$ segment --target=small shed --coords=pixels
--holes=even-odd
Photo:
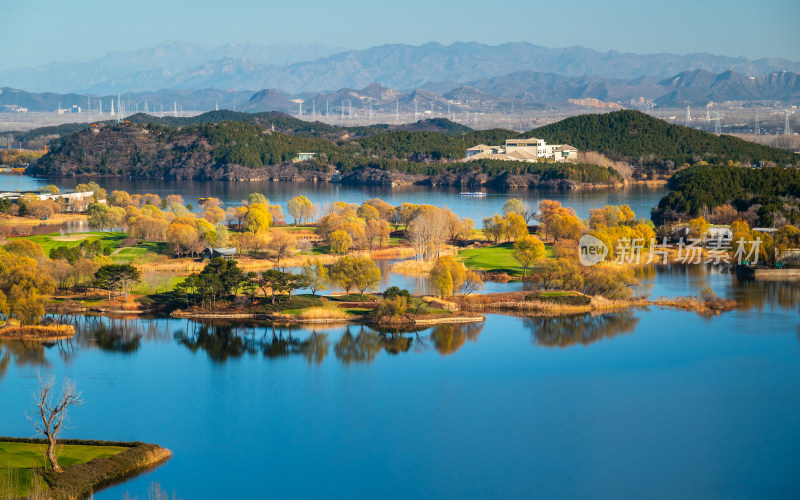
[[[210,259],[217,258],[222,258],[226,260],[233,260],[235,257],[237,248],[233,247],[226,248],[224,247],[218,248],[214,248],[208,247],[204,252],[204,258]]]

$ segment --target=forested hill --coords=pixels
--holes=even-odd
[[[574,187],[575,183],[607,184],[620,181],[618,174],[607,167],[578,164],[565,165],[495,161],[462,163],[445,160],[463,155],[464,136],[456,138],[439,133],[399,131],[380,133],[353,140],[342,135],[331,138],[282,133],[253,123],[224,121],[217,123],[172,127],[165,125],[128,123],[94,126],[61,139],[31,167],[31,173],[55,176],[129,176],[163,178],[246,180],[268,179],[291,180],[331,180],[337,171],[344,175],[342,181],[364,184],[387,184],[430,183],[452,185],[491,184],[500,187]],[[300,152],[313,152],[316,156],[312,161],[294,162]],[[447,156],[453,145],[457,145],[452,156]],[[469,132],[480,135],[486,132]]]
[[[760,145],[725,135],[718,136],[699,130],[671,124],[638,111],[625,110],[602,114],[590,114],[567,118],[559,122],[535,129],[524,135],[545,139],[549,143],[567,143],[582,151],[596,151],[616,160],[623,160],[644,165],[668,166],[666,161],[678,166],[684,164],[696,164],[704,161],[710,164],[722,164],[730,161],[748,164],[762,162],[772,162],[780,166],[800,164],[800,155],[787,151]]]
[[[568,143],[583,151],[597,151],[615,159],[627,161],[634,166],[633,178],[651,178],[654,171],[665,177],[683,164],[727,164],[732,161],[747,165],[760,162],[779,165],[800,164],[800,155],[743,141],[732,137],[715,135],[670,124],[641,113],[628,111],[575,117],[522,134],[502,129],[473,130],[443,119],[427,120],[401,126],[338,127],[317,122],[308,122],[277,112],[251,114],[219,111],[188,118],[157,118],[141,114],[133,115],[124,123],[108,122],[78,129],[62,126],[65,136],[58,136],[58,127],[46,129],[49,137],[59,137],[50,142],[50,151],[32,167],[34,173],[50,175],[131,175],[157,177],[252,179],[278,177],[308,169],[308,163],[296,165],[291,161],[301,152],[316,152],[313,170],[320,172],[336,170],[347,172],[369,168],[383,171],[381,182],[394,182],[391,172],[428,176],[433,172],[458,171],[462,180],[471,163],[451,168],[441,166],[462,159],[466,149],[477,144],[502,144],[506,139],[532,136],[546,139],[550,143]],[[528,166],[513,165],[511,161],[506,169],[494,164],[488,169],[474,163],[473,173],[495,177],[531,170]],[[608,178],[605,167],[589,175],[573,175],[563,166],[564,177],[572,180]],[[258,171],[275,165],[275,172]],[[449,183],[461,181],[451,177]]]
[[[763,168],[746,168],[731,166],[695,166],[679,171],[669,182],[670,192],[660,200],[658,207],[652,213],[653,220],[657,225],[670,221],[685,220],[703,214],[713,214],[714,209],[726,205],[732,206],[738,213],[732,220],[743,218],[751,222],[770,227],[776,224],[800,224],[800,168],[767,167]],[[754,212],[750,217],[747,212]]]
[[[394,131],[403,132],[433,132],[453,137],[466,136],[465,139],[472,140],[469,136],[473,135],[477,138],[496,138],[516,137],[517,133],[509,130],[475,131],[468,127],[443,118],[426,119],[413,123],[398,125],[379,124],[375,125],[346,127],[330,125],[317,121],[305,121],[278,111],[247,113],[228,110],[206,112],[192,117],[153,116],[149,114],[139,113],[127,117],[126,121],[137,124],[160,125],[176,128],[191,126],[232,122],[254,124],[270,130],[306,137],[321,137],[331,139],[336,139],[344,136],[353,139]],[[22,142],[24,149],[42,149],[45,145],[52,146],[61,138],[91,127],[92,123],[69,123],[61,125],[42,127],[25,132],[13,131],[0,133],[0,137],[12,136],[9,142]],[[117,124],[117,120],[106,120],[94,123],[104,126],[112,126]],[[458,154],[464,154],[460,149]],[[456,147],[461,147],[459,142]]]

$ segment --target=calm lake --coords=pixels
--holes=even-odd
[[[362,326],[279,329],[265,323],[205,323],[168,319],[117,320],[91,317],[74,318],[79,330],[74,340],[47,347],[18,343],[0,343],[0,435],[32,435],[23,413],[30,411],[38,373],[77,379],[87,404],[73,411],[67,437],[155,442],[174,450],[174,457],[160,468],[95,494],[97,499],[120,499],[126,492],[144,499],[151,480],[184,499],[277,497],[357,498],[594,497],[661,498],[800,498],[800,315],[800,291],[795,284],[740,283],[730,275],[694,266],[642,271],[642,288],[656,295],[693,293],[706,282],[720,295],[737,297],[745,308],[708,319],[686,312],[657,309],[557,319],[530,319],[490,314],[484,325],[439,327],[391,336]]]
[[[501,212],[505,201],[514,196],[534,205],[543,199],[555,199],[575,209],[579,216],[586,218],[589,214],[589,209],[610,205],[629,204],[638,217],[649,218],[651,210],[666,193],[666,187],[633,186],[623,189],[612,189],[557,191],[524,190],[503,192],[485,189],[488,195],[480,198],[459,196],[460,188],[421,186],[392,187],[376,186],[354,186],[333,183],[256,182],[191,181],[115,178],[95,179],[110,192],[114,190],[123,190],[132,193],[153,193],[163,197],[169,194],[181,194],[186,202],[198,206],[197,199],[201,197],[218,197],[226,204],[238,204],[250,194],[256,192],[264,194],[273,203],[282,205],[285,212],[287,203],[293,196],[304,195],[317,205],[338,201],[360,204],[367,199],[378,197],[395,206],[405,202],[446,206],[459,215],[473,218],[479,228],[483,218]],[[64,178],[37,178],[28,176],[0,175],[0,191],[33,190],[48,184],[55,184],[63,189],[72,187],[88,179]]]

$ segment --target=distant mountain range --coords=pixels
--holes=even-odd
[[[574,109],[577,113],[588,108],[609,109],[632,108],[643,103],[654,103],[661,108],[704,106],[709,103],[742,102],[759,102],[767,104],[794,105],[800,103],[800,74],[789,72],[774,72],[760,76],[746,76],[733,71],[727,71],[717,74],[702,70],[692,70],[664,79],[641,77],[630,80],[589,76],[573,77],[527,71],[462,83],[450,81],[430,83],[418,89],[403,91],[372,83],[360,89],[344,88],[331,92],[305,92],[292,95],[275,89],[259,90],[177,89],[121,94],[128,112],[146,112],[172,111],[176,105],[183,110],[233,109],[249,112],[279,111],[296,115],[357,114],[363,116],[372,111],[380,114],[431,112],[435,116],[448,116],[447,113],[524,111],[548,109]],[[85,114],[88,104],[95,115],[100,105],[106,116],[117,97],[80,94],[33,93],[5,87],[0,89],[0,111],[18,106],[33,111],[52,111],[80,106]]]
[[[492,46],[472,42],[447,45],[432,43],[416,46],[400,44],[384,45],[362,50],[345,50],[323,46],[232,44],[209,48],[196,44],[174,41],[151,48],[128,52],[112,52],[96,60],[80,63],[54,63],[38,67],[0,71],[0,85],[42,92],[109,94],[152,91],[163,89],[277,89],[286,94],[316,93],[345,88],[364,88],[373,83],[396,89],[425,89],[436,92],[428,86],[442,82],[451,90],[470,82],[484,82],[489,86],[491,80],[505,75],[550,73],[568,78],[579,78],[594,74],[591,83],[598,86],[597,91],[586,91],[602,94],[602,79],[629,81],[644,77],[654,78],[656,83],[684,72],[696,70],[718,73],[730,70],[746,77],[756,77],[778,71],[800,72],[800,63],[774,58],[752,60],[700,53],[683,55],[665,54],[641,55],[611,51],[603,52],[581,47],[547,48],[523,42]],[[674,99],[695,98],[679,92]],[[649,86],[654,83],[648,79],[643,85]]]
[[[169,41],[156,46],[132,51],[113,51],[100,58],[84,62],[72,63],[56,62],[31,68],[8,69],[0,71],[0,85],[26,89],[32,91],[45,92],[109,94],[148,91],[177,87],[192,88],[171,83],[184,80],[190,75],[200,73],[209,62],[216,61],[215,70],[223,73],[229,69],[223,61],[243,58],[253,65],[278,67],[304,61],[311,61],[337,53],[345,49],[320,45],[303,45],[291,44],[266,46],[252,43],[230,43],[215,47],[207,47],[201,44],[179,41]],[[232,88],[227,85],[210,85],[220,88]],[[193,88],[203,88],[209,85],[199,85]],[[264,88],[259,85],[251,88]]]

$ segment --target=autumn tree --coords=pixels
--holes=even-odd
[[[464,241],[470,238],[474,227],[474,222],[472,219],[465,217],[458,217],[454,212],[449,212],[447,215],[447,230],[449,238],[453,243],[455,243],[460,240]]]
[[[303,196],[295,196],[289,200],[287,206],[289,214],[294,218],[296,224],[302,223],[305,220],[310,220],[311,208],[313,205],[307,197]]]
[[[508,231],[507,223],[508,223],[507,219],[497,214],[483,219],[483,230],[486,238],[496,244],[502,239],[504,238]]]
[[[523,216],[515,213],[507,213],[504,218],[505,220],[506,238],[513,241],[523,237],[529,234],[528,229]]]
[[[387,221],[382,219],[371,219],[366,222],[365,235],[369,243],[369,249],[372,250],[374,241],[377,240],[380,247],[384,246],[388,241],[391,232],[390,227]]]
[[[544,225],[545,232],[551,236],[556,240],[564,239],[573,240],[579,240],[585,229],[582,221],[574,215],[567,215],[553,214]]]
[[[329,278],[329,273],[327,267],[325,267],[319,259],[315,259],[311,262],[307,262],[303,267],[302,274],[308,283],[308,287],[312,292],[312,297],[316,297],[316,292],[322,290],[327,290],[327,285]]]
[[[455,294],[461,287],[465,280],[467,271],[462,263],[456,261],[451,257],[441,257],[436,260],[433,266],[430,273],[432,284],[441,297],[447,297]]]
[[[566,259],[547,259],[539,261],[531,274],[531,280],[542,288],[556,290],[582,290],[583,286],[583,276],[579,267],[573,261]]]
[[[216,224],[220,223],[224,221],[226,217],[226,212],[222,208],[215,206],[210,207],[206,207],[206,210],[202,217],[212,224]]]
[[[366,290],[376,287],[380,283],[381,275],[380,271],[376,264],[370,259],[366,257],[350,256],[343,256],[338,259],[331,268],[331,278],[343,288],[348,293],[353,288],[358,289],[362,296]]]
[[[259,193],[253,193],[248,196],[247,203],[251,205],[254,204],[258,204],[269,205],[269,200],[263,194]]]
[[[528,268],[534,261],[545,257],[546,253],[545,247],[542,241],[537,236],[528,235],[520,238],[514,243],[513,254],[514,258],[519,261],[523,268],[523,281],[526,277]]]
[[[522,216],[526,224],[526,225],[535,217],[535,212],[524,202],[517,198],[511,198],[504,203],[503,210],[503,215],[514,214]]]
[[[708,232],[710,228],[710,224],[704,217],[700,216],[689,221],[687,227],[690,238],[701,239],[705,237]]]
[[[370,289],[374,289],[380,284],[381,278],[381,273],[376,263],[368,257],[361,257],[355,256],[351,258],[351,270],[353,274],[353,286],[358,290],[363,298],[365,291]]]
[[[376,208],[371,205],[366,204],[362,204],[357,210],[357,216],[367,221],[380,219],[380,213]]]
[[[339,255],[345,255],[348,251],[353,242],[353,240],[347,232],[343,230],[336,230],[329,234],[328,239],[332,252]]]
[[[272,223],[272,216],[267,205],[260,203],[251,203],[244,217],[244,223],[246,228],[250,231],[256,233],[267,230]]]

